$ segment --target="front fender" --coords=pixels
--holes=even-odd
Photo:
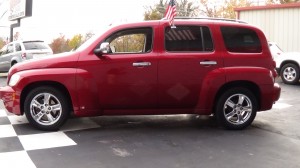
[[[30,86],[37,86],[40,84],[47,85],[51,85],[51,83],[56,83],[62,85],[66,88],[70,95],[73,106],[74,113],[75,112],[79,110],[77,95],[76,86],[76,69],[74,68],[51,68],[47,69],[38,69],[26,70],[18,72],[16,74],[20,75],[20,79],[17,84],[13,87],[12,87],[15,91],[15,99],[20,101],[22,96],[26,96],[24,91]]]

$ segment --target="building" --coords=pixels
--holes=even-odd
[[[262,6],[245,7],[239,8],[234,8],[237,13],[237,19],[245,21],[262,29],[264,32],[268,40],[275,42],[280,46],[283,51],[288,52],[300,52],[300,3],[292,3],[288,4],[282,4]]]

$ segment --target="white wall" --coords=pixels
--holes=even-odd
[[[264,32],[268,40],[275,42],[280,46],[283,51],[287,52],[291,52],[295,51],[300,52],[300,8],[283,8],[279,9],[272,9],[256,10],[252,10],[240,11],[239,19],[245,21],[262,29]]]

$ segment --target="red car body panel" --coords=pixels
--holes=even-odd
[[[137,114],[180,114],[184,113],[211,114],[219,90],[228,83],[240,81],[245,81],[257,86],[260,92],[259,96],[260,110],[268,110],[279,97],[280,93],[280,87],[274,83],[275,73],[272,58],[265,37],[261,31],[248,25],[233,23],[226,23],[210,21],[204,21],[200,23],[196,21],[182,22],[177,20],[176,25],[192,25],[196,24],[209,27],[213,38],[214,52],[183,52],[177,53],[164,51],[164,28],[169,25],[167,21],[153,21],[121,25],[112,28],[100,36],[85,48],[78,51],[63,54],[40,60],[34,60],[16,65],[9,71],[8,82],[13,74],[17,73],[22,77],[16,86],[0,87],[0,97],[3,101],[7,110],[17,115],[23,114],[21,101],[25,89],[39,83],[56,83],[66,88],[72,103],[74,115],[81,116]],[[135,27],[151,27],[153,31],[153,45],[151,51],[147,53],[104,55],[100,57],[94,54],[94,49],[110,35],[120,30]],[[229,53],[224,46],[220,30],[220,25],[246,27],[254,30],[258,35],[262,44],[262,53],[250,54]],[[134,67],[133,63],[147,62],[152,65],[148,67]],[[216,66],[204,66],[199,63],[203,61],[216,61]],[[261,60],[256,60],[259,55]]]

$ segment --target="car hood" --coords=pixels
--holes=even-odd
[[[46,57],[39,59],[33,59],[24,61],[15,65],[10,69],[9,74],[13,74],[17,72],[26,70],[35,69],[55,68],[73,68],[75,67],[78,60],[79,53],[75,52],[67,52],[65,53],[50,55]]]
[[[300,52],[287,52],[283,54],[284,57],[291,58],[300,58]]]
[[[298,62],[299,64],[300,62],[300,52],[286,52],[274,58],[276,62],[276,67],[279,68],[282,62],[285,61],[289,60]]]

